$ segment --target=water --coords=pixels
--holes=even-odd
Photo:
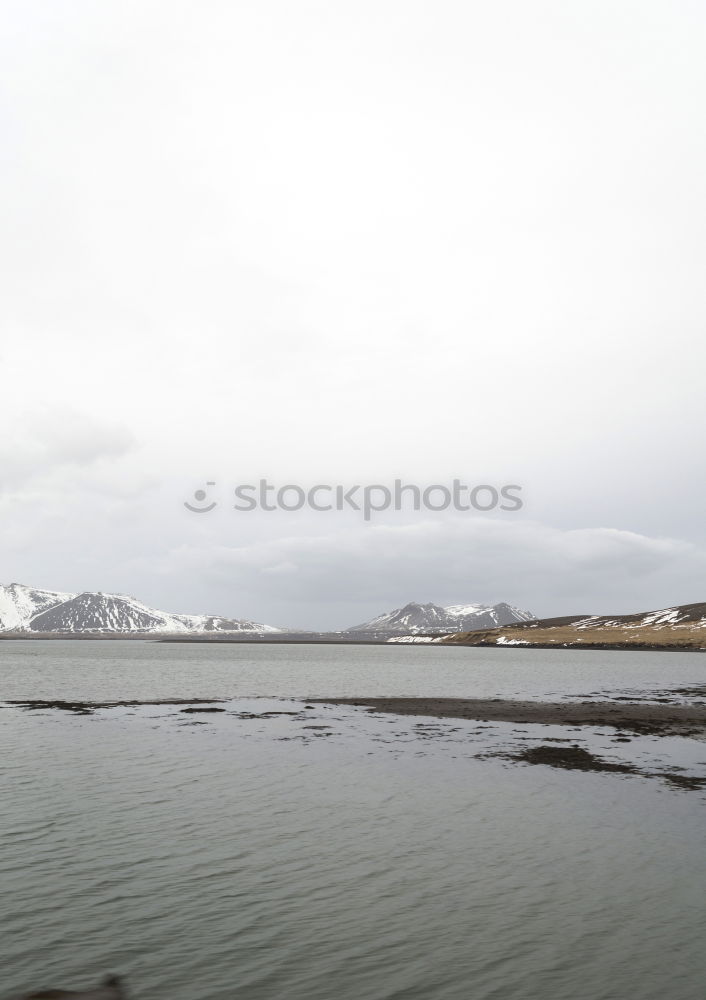
[[[698,653],[628,652],[624,653],[564,650],[532,650],[415,646],[341,646],[166,643],[134,641],[33,641],[0,642],[0,698],[74,698],[88,700],[118,700],[175,697],[256,695],[294,697],[379,695],[508,697],[543,698],[629,688],[658,689],[668,685],[700,684],[706,680],[706,659]]]
[[[342,707],[305,708],[307,697],[379,694],[558,697],[608,690],[651,690],[704,683],[704,657],[692,654],[358,647],[195,646],[133,642],[4,642],[0,644],[0,698],[151,699],[210,697],[232,699],[222,715],[191,715],[166,705],[99,710],[91,716],[0,708],[2,807],[0,958],[2,997],[43,984],[89,986],[108,970],[125,974],[137,1000],[212,1000],[242,996],[254,1000],[386,1000],[399,997],[432,1000],[606,1000],[633,995],[643,1000],[702,1000],[706,968],[704,952],[704,796],[672,789],[660,780],[523,766],[477,756],[482,749],[532,737],[535,727],[500,724],[484,732],[473,723],[380,716]],[[706,744],[686,739],[613,745],[613,730],[579,735],[600,742],[604,753],[649,755],[706,767]]]

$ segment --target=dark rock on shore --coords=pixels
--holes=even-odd
[[[102,702],[30,699],[26,700],[8,700],[6,704],[27,710],[44,710],[53,709],[83,715],[91,715],[95,709],[126,707],[142,707],[152,705],[166,705],[170,706],[185,705],[192,706],[204,704],[210,705],[217,701],[226,700],[220,699],[192,698],[194,699],[161,699],[140,701],[132,700],[106,701]],[[207,711],[226,711],[219,708],[208,708],[200,710]],[[191,709],[197,712],[199,709]]]
[[[193,706],[191,707],[183,708],[179,711],[186,713],[223,713],[226,711],[224,708],[212,706]]]

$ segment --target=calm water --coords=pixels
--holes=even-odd
[[[328,706],[306,707],[306,697],[371,694],[567,697],[603,691],[637,692],[705,682],[706,659],[699,655],[380,647],[203,646],[124,642],[0,642],[0,698],[151,699],[149,707],[100,710],[91,716],[0,708],[1,777],[0,958],[2,996],[43,985],[90,985],[107,970],[125,973],[137,1000],[213,1000],[240,996],[256,1000],[386,1000],[390,998],[541,1000],[704,1000],[706,867],[704,861],[706,806],[703,793],[677,791],[660,779],[568,772],[483,758],[482,752],[536,738],[538,727],[399,718]],[[706,742],[642,739],[616,744],[613,730],[569,734],[607,756],[704,771]],[[157,702],[178,697],[230,698],[222,715],[190,715]],[[558,727],[542,727],[542,738],[563,733]]]

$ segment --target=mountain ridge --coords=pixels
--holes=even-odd
[[[533,646],[543,648],[562,647],[646,649],[703,649],[706,645],[706,601],[654,610],[620,615],[579,615],[540,619],[531,622],[510,624],[492,629],[466,630],[444,637],[441,641],[448,644],[494,646]]]
[[[0,586],[0,633],[10,631],[31,634],[53,633],[142,634],[253,633],[277,633],[282,630],[276,627],[247,620],[211,615],[185,615],[168,613],[152,608],[128,595],[88,591],[77,594],[39,589],[16,583]]]
[[[367,622],[345,629],[345,633],[366,633],[415,634],[428,631],[453,632],[487,628],[534,621],[535,617],[532,613],[525,611],[503,602],[493,605],[477,604],[441,606],[430,603],[426,604],[411,602],[403,607],[386,612]]]

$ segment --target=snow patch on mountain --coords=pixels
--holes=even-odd
[[[418,635],[413,634],[411,635],[394,635],[384,641],[388,644],[437,644],[441,642],[443,638],[442,636]]]

